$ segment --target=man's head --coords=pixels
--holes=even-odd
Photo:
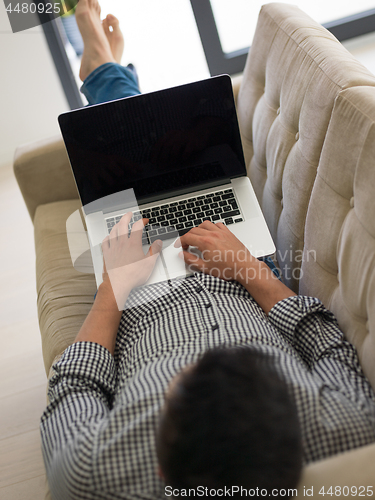
[[[157,439],[157,450],[159,463],[167,485],[180,489],[204,486],[211,488],[238,486],[248,489],[257,488],[295,488],[301,473],[302,463],[301,435],[296,410],[285,384],[276,373],[271,358],[249,348],[222,349],[209,351],[194,365],[180,374],[169,392],[161,418]]]

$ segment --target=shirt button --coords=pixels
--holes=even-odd
[[[216,331],[215,330],[219,329],[219,326],[220,325],[216,324],[212,326],[212,331]]]
[[[196,292],[199,293],[204,289],[199,285],[196,287]]]
[[[207,309],[213,306],[212,305],[211,303],[210,303],[206,303],[205,306]]]

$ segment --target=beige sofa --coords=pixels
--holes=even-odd
[[[248,172],[276,244],[278,263],[289,286],[300,293],[319,297],[335,314],[346,336],[357,348],[364,371],[375,389],[375,77],[353,58],[332,35],[295,7],[282,4],[268,4],[261,11],[255,36],[243,76],[234,86]],[[69,215],[79,207],[76,190],[62,141],[57,138],[19,148],[15,156],[14,170],[35,227],[38,303],[45,366],[47,375],[53,361],[72,342],[92,304],[95,291],[94,275],[79,273],[73,269],[68,251],[65,224]],[[297,496],[305,496],[304,489],[314,488],[313,493],[318,499],[320,488],[333,486],[334,496],[346,496],[347,490],[335,490],[335,486],[364,487],[364,496],[372,496],[366,487],[375,487],[375,444],[311,465],[305,469]]]

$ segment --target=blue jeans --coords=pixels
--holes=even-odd
[[[279,280],[281,281],[281,276],[279,271],[270,256],[266,256],[268,257],[261,257],[257,259],[260,260],[267,264],[267,265]]]
[[[102,103],[140,94],[136,73],[129,67],[124,67],[116,63],[106,63],[95,69],[85,80],[81,88],[81,92],[85,95],[90,105]],[[265,257],[258,259],[265,262],[276,276],[281,279],[280,275],[271,257]]]
[[[90,105],[102,103],[140,94],[136,73],[129,67],[124,67],[116,63],[106,63],[95,69],[84,81],[80,90],[85,96]]]

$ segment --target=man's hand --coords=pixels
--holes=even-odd
[[[175,246],[182,246],[181,256],[189,266],[207,274],[227,280],[235,280],[244,286],[264,311],[268,313],[277,302],[295,294],[278,279],[265,263],[256,259],[229,229],[222,223],[214,224],[209,221],[204,221],[201,225],[191,230],[176,241]],[[189,246],[196,247],[201,252],[202,258],[189,251]]]
[[[245,280],[245,268],[255,260],[256,260],[241,241],[222,223],[214,224],[209,221],[205,221],[199,226],[192,229],[178,240],[176,241],[175,246],[182,246],[183,251],[180,255],[188,265],[202,272],[227,280],[241,280],[240,273]],[[188,250],[189,246],[198,248],[201,253],[201,258]]]
[[[139,286],[145,283],[150,276],[162,247],[162,243],[159,239],[151,245],[146,255],[144,253],[142,247],[142,232],[144,225],[148,223],[148,219],[141,219],[133,224],[131,232],[129,237],[129,224],[133,214],[130,212],[123,216],[119,223],[114,226],[109,235],[103,240],[102,247],[104,263],[103,281],[109,280],[118,305],[123,305],[132,288]]]
[[[126,213],[119,223],[113,227],[109,236],[104,239],[102,246],[104,260],[103,283],[99,286],[93,306],[76,337],[75,342],[88,341],[100,344],[114,354],[117,332],[121,317],[123,307],[130,292],[133,288],[146,282],[152,271],[159,253],[162,247],[162,241],[156,240],[145,255],[142,249],[142,230],[148,219],[139,220],[133,226],[129,237],[128,225],[133,213]]]

